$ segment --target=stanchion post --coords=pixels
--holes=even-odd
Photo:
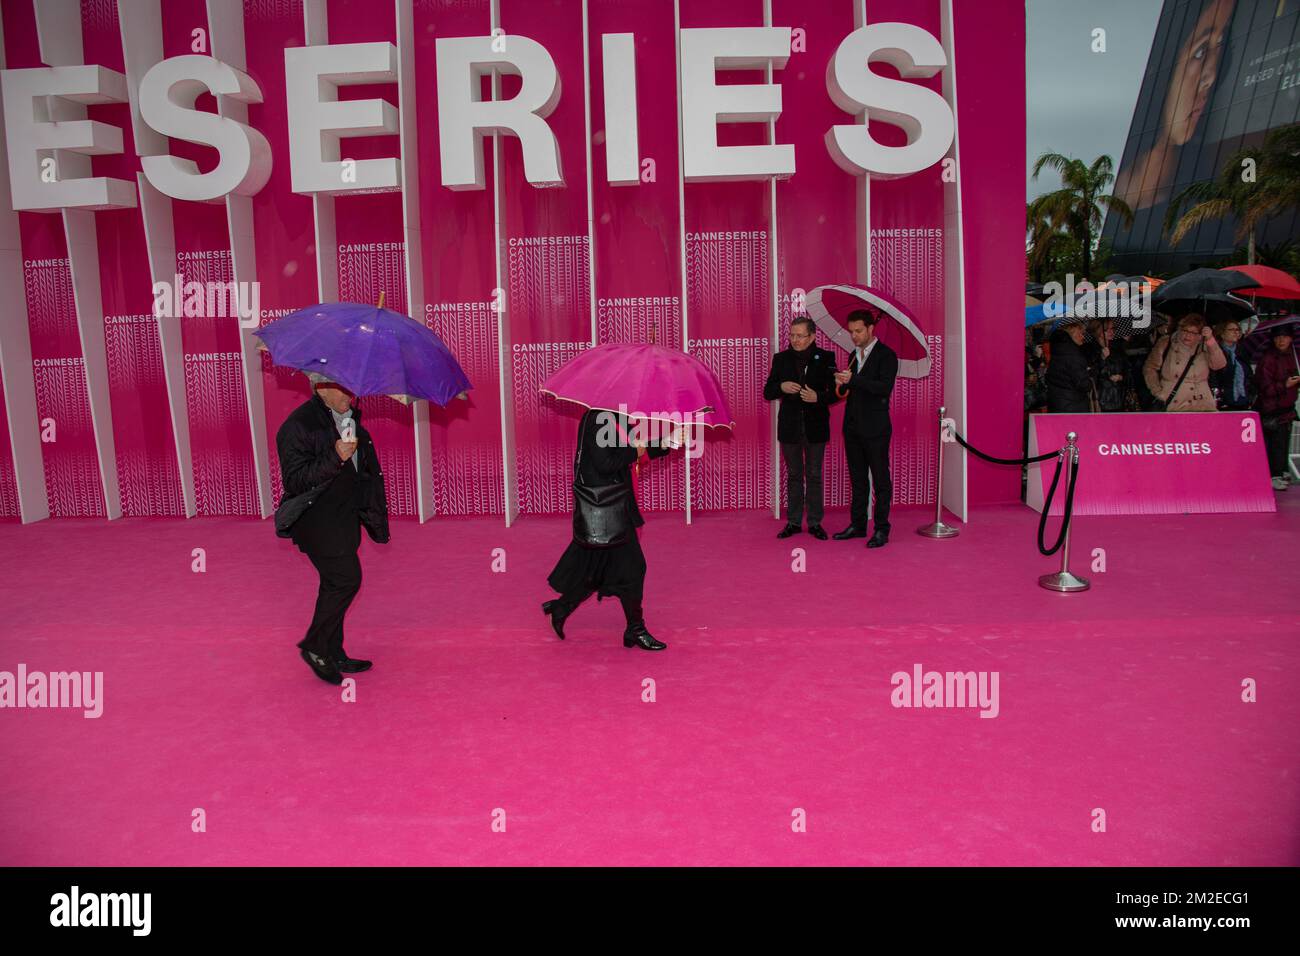
[[[938,447],[935,491],[936,505],[935,521],[917,529],[917,533],[922,536],[938,539],[956,537],[959,533],[958,529],[945,524],[942,519],[942,498],[944,455],[944,426],[946,415],[946,407],[940,407],[938,413]]]
[[[1085,591],[1091,587],[1089,580],[1072,574],[1069,570],[1070,535],[1072,529],[1067,525],[1062,549],[1061,567],[1059,572],[1043,575],[1038,578],[1039,586],[1049,590],[1065,593]],[[1076,432],[1071,432],[1067,434],[1066,447],[1062,451],[1067,467],[1067,476],[1066,499],[1070,498],[1074,471],[1079,459]]]

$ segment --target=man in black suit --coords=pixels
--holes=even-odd
[[[821,526],[824,504],[822,470],[826,445],[830,436],[829,407],[834,401],[834,354],[815,346],[815,324],[808,318],[795,318],[789,328],[790,348],[775,354],[763,393],[766,400],[780,400],[778,415],[778,439],[787,471],[787,524],[776,536],[786,538],[801,531],[805,500],[807,504],[809,534],[823,541],[828,536]]]
[[[371,669],[371,661],[349,658],[343,648],[343,618],[361,586],[361,567],[358,556],[361,526],[377,544],[389,541],[388,515],[382,473],[370,434],[359,424],[360,410],[353,406],[353,393],[333,383],[318,383],[313,397],[293,411],[277,432],[276,441],[285,494],[276,514],[277,536],[290,537],[318,569],[320,584],[313,619],[304,639],[298,645],[303,658],[322,681],[341,685],[343,673],[355,673]]]
[[[846,457],[851,479],[851,524],[833,537],[840,540],[866,536],[869,482],[874,491],[874,530],[867,544],[868,548],[879,548],[887,543],[890,529],[889,510],[892,497],[892,481],[889,468],[889,447],[892,434],[889,401],[898,371],[898,355],[874,334],[874,328],[879,316],[868,310],[855,310],[848,315],[846,325],[855,347],[847,369],[836,373],[837,393],[847,399],[843,427]]]

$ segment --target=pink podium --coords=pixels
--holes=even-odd
[[[1256,412],[1181,413],[1032,414],[1028,433],[1030,457],[1064,446],[1067,432],[1077,432],[1080,456],[1079,479],[1072,510],[1081,515],[1166,514],[1254,512],[1275,512],[1276,504],[1270,481],[1260,419]],[[1030,466],[1026,502],[1040,513],[1057,463],[1053,459]],[[1059,515],[1064,505],[1066,474],[1064,469],[1050,512]]]

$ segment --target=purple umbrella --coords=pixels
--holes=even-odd
[[[285,316],[255,331],[276,364],[304,371],[311,379],[335,382],[357,395],[387,395],[405,403],[422,398],[443,406],[472,387],[455,356],[432,330],[411,318],[379,306],[347,302],[317,304]]]
[[[1273,346],[1272,342],[1274,330],[1291,325],[1293,337],[1300,332],[1300,315],[1293,315],[1262,323],[1240,341],[1238,348],[1239,356],[1254,365]],[[1300,361],[1296,367],[1300,373]],[[1295,348],[1293,341],[1293,356]]]
[[[731,428],[734,423],[722,389],[715,375],[699,360],[681,351],[647,343],[611,343],[585,350],[548,378],[540,387],[541,392],[591,408],[625,413],[633,420],[653,420]]]

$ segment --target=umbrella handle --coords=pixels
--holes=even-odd
[[[384,290],[380,290],[377,306],[378,309],[383,309],[385,303],[386,293]]]

